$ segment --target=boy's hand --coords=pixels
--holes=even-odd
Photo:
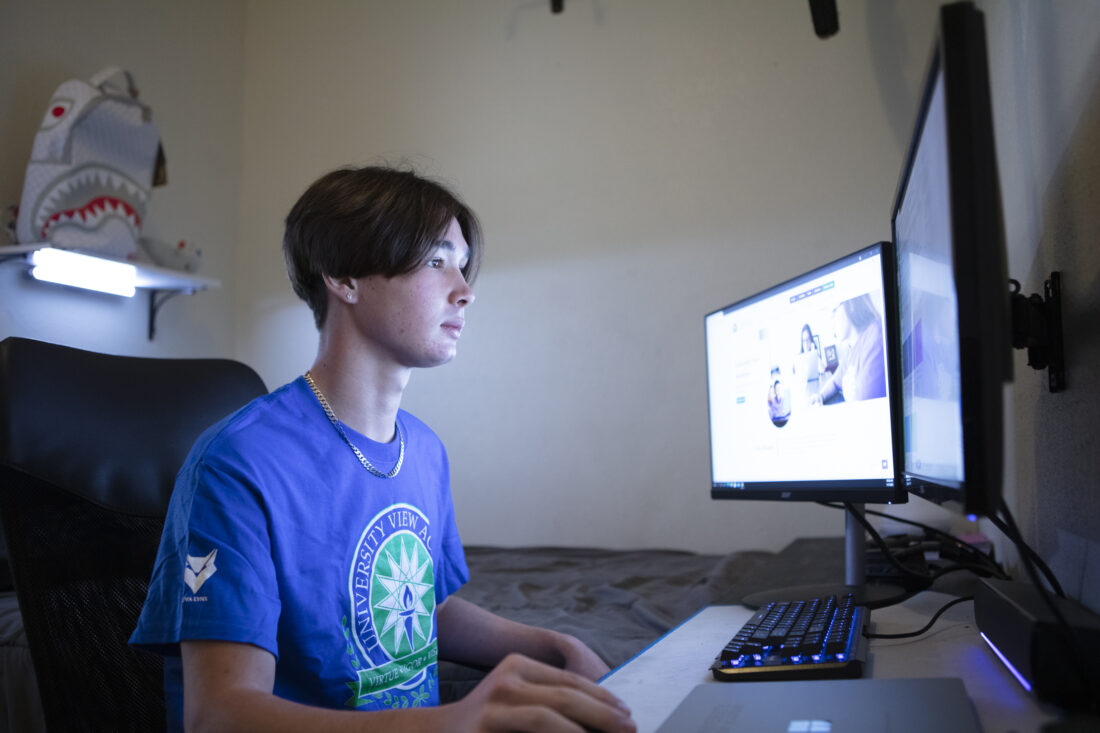
[[[593,651],[585,644],[575,637],[561,633],[558,645],[563,661],[562,667],[566,670],[576,673],[592,681],[598,681],[611,670],[606,663]]]
[[[579,674],[549,666],[521,655],[514,654],[507,657],[467,696],[453,705],[457,730],[480,733],[494,731],[563,731],[577,732],[594,729],[611,733],[632,733],[636,728],[625,705],[612,694]]]

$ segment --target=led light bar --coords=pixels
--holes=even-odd
[[[104,259],[57,248],[42,248],[31,254],[32,268],[30,272],[35,279],[50,282],[128,297],[134,297],[136,288],[137,271],[135,266],[127,263]]]
[[[1031,692],[1032,688],[1030,683],[1017,669],[1011,662],[997,647],[984,632],[980,632],[980,636],[1015,678],[1024,688],[1026,691]]]

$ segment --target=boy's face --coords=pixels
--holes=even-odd
[[[357,279],[358,299],[353,310],[356,327],[372,352],[399,367],[429,367],[446,363],[454,358],[465,320],[465,309],[475,298],[461,271],[469,257],[469,248],[457,221],[453,219],[440,242],[426,260],[412,272],[391,278],[375,275]]]

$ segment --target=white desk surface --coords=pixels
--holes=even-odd
[[[1027,733],[1039,731],[1043,724],[1056,719],[1054,711],[1038,704],[1001,664],[980,637],[973,619],[973,603],[962,603],[948,610],[926,634],[912,639],[871,641],[864,676],[882,678],[915,677],[961,677],[975,706],[985,733]],[[754,613],[743,606],[708,606],[604,678],[601,684],[621,698],[631,708],[639,733],[654,731],[693,687],[701,683],[722,684],[753,684],[714,682],[708,666],[723,646]],[[871,611],[871,630],[878,633],[901,633],[920,629],[935,612],[954,597],[936,592],[923,592],[901,604]]]

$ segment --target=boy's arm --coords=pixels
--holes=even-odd
[[[393,711],[384,711],[369,716],[350,710],[330,710],[299,704],[273,695],[276,658],[268,651],[250,644],[220,641],[185,641],[180,644],[184,682],[184,726],[187,731],[229,731],[262,730],[270,732],[313,730],[324,731],[374,731],[373,723],[401,731],[432,731],[441,722],[431,718],[440,710],[428,708],[412,710],[398,721]]]
[[[440,658],[487,667],[493,666],[510,653],[518,653],[545,663],[580,675],[595,682],[610,670],[608,666],[585,644],[573,636],[504,619],[463,599],[452,596],[437,608],[438,640]]]
[[[517,655],[508,656],[464,700],[442,707],[368,712],[332,710],[302,705],[273,695],[275,659],[270,652],[249,644],[218,641],[187,641],[180,643],[184,678],[184,718],[187,731],[339,731],[429,732],[443,730],[466,731],[576,731],[579,726],[606,731],[634,731],[628,712],[612,694],[578,675],[553,668]]]

